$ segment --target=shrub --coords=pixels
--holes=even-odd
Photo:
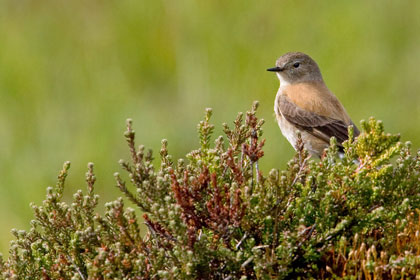
[[[290,161],[286,170],[281,171],[274,169],[265,175],[257,166],[263,155],[262,120],[257,120],[256,113],[258,103],[254,103],[252,109],[244,115],[240,113],[231,128],[224,123],[224,136],[211,141],[213,127],[210,123],[211,109],[206,110],[205,119],[198,125],[199,147],[175,163],[169,154],[167,141],[163,140],[160,152],[160,166],[154,167],[152,152],[135,146],[135,134],[129,119],[125,135],[131,156],[130,162],[120,161],[123,170],[128,174],[130,185],[116,172],[116,185],[132,203],[142,211],[147,232],[140,233],[139,219],[132,208],[125,206],[121,198],[107,204],[104,216],[94,212],[99,198],[94,193],[95,174],[91,163],[86,174],[87,190],[75,192],[71,205],[62,201],[65,179],[71,164],[65,162],[56,186],[47,188],[47,196],[41,206],[32,205],[35,217],[29,231],[12,230],[17,239],[11,242],[10,255],[7,260],[0,260],[0,270],[4,279],[275,279],[293,278],[396,279],[415,276],[420,265],[420,193],[419,189],[420,153],[412,156],[409,143],[401,144],[398,135],[385,134],[382,122],[372,119],[362,123],[363,132],[356,140],[349,129],[350,139],[344,144],[345,152],[343,159],[338,159],[336,143],[332,137],[330,149],[326,150],[321,160],[311,160],[302,143],[298,141],[297,153]]]

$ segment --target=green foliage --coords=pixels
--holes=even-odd
[[[168,143],[163,139],[160,154],[160,167],[154,166],[152,152],[136,146],[132,122],[128,120],[125,134],[131,157],[130,161],[121,160],[120,164],[128,175],[130,187],[122,176],[115,174],[117,186],[133,204],[142,211],[148,231],[140,235],[139,220],[131,208],[125,207],[122,198],[107,204],[104,216],[94,213],[99,199],[94,193],[95,178],[92,164],[88,165],[86,194],[79,190],[70,205],[61,200],[70,163],[65,164],[55,187],[47,189],[47,196],[41,206],[33,206],[35,218],[29,231],[12,231],[17,239],[11,243],[9,259],[0,261],[3,279],[275,279],[292,278],[396,279],[415,276],[420,266],[420,215],[420,193],[418,187],[420,180],[420,153],[412,156],[409,143],[401,144],[398,136],[385,133],[382,123],[373,119],[362,123],[363,133],[355,140],[350,129],[350,139],[344,144],[345,152],[342,159],[338,158],[335,138],[320,161],[311,159],[299,140],[296,154],[284,171],[273,169],[265,176],[257,165],[263,156],[262,126],[265,121],[256,118],[257,102],[244,116],[241,112],[231,128],[224,123],[224,135],[211,141],[213,126],[210,122],[211,110],[207,109],[205,118],[198,126],[200,146],[175,163],[168,152]]]
[[[234,119],[234,112],[246,110],[254,97],[261,101],[259,117],[265,118],[264,137],[269,141],[264,147],[265,156],[260,169],[268,171],[273,167],[284,168],[294,153],[288,142],[283,140],[273,117],[273,103],[279,83],[275,75],[266,71],[281,54],[290,51],[302,51],[311,55],[318,62],[328,86],[339,98],[354,121],[373,115],[385,122],[387,132],[398,132],[413,143],[415,150],[420,146],[420,117],[418,105],[420,101],[418,72],[420,57],[420,1],[369,1],[363,0],[343,1],[331,0],[319,1],[307,0],[297,1],[265,0],[264,4],[253,0],[207,1],[140,1],[130,0],[114,1],[0,0],[0,251],[7,251],[11,240],[10,227],[28,229],[33,210],[27,206],[32,200],[39,204],[44,198],[45,186],[54,184],[53,171],[66,159],[72,162],[71,174],[67,179],[65,202],[83,183],[86,162],[93,161],[101,186],[95,187],[103,202],[113,200],[120,194],[117,188],[102,188],[112,185],[116,162],[125,152],[120,137],[121,123],[129,116],[136,120],[136,139],[159,155],[160,142],[155,139],[168,138],[173,158],[183,157],[198,143],[193,131],[206,106],[212,107],[216,113],[211,119],[220,135],[220,124]]]

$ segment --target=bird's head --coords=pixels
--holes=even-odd
[[[281,56],[276,62],[276,67],[270,68],[266,71],[276,72],[277,75],[280,81],[281,85],[313,81],[322,81],[322,76],[319,68],[316,62],[312,58],[305,54],[300,52],[290,52]]]

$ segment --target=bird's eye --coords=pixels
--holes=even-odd
[[[293,67],[294,65],[294,68],[297,68],[301,65],[299,64],[301,63],[298,62],[294,63]]]

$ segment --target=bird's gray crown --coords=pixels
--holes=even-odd
[[[299,52],[290,52],[281,56],[276,62],[276,67],[268,70],[271,71],[277,72],[280,77],[289,83],[297,83],[311,81],[323,81],[321,73],[319,68],[316,62],[309,56],[303,53]]]

